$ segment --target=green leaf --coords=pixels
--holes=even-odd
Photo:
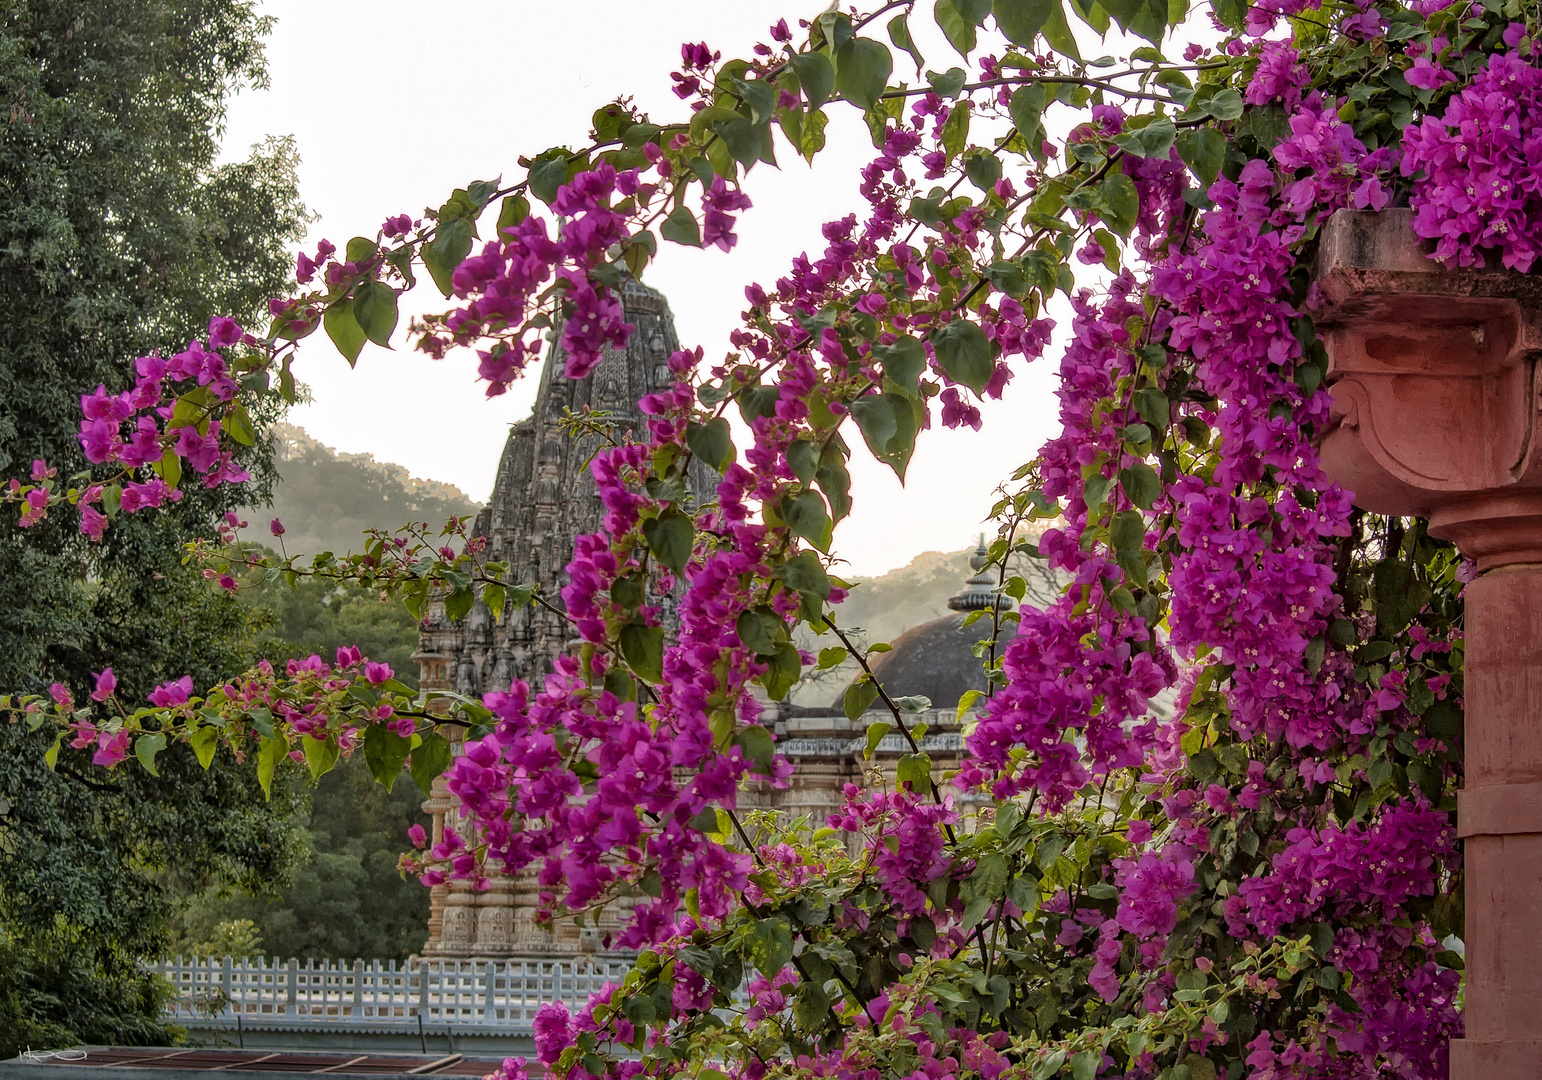
[[[1168,425],[1170,417],[1170,401],[1163,392],[1155,387],[1146,387],[1136,393],[1133,400],[1138,414],[1157,432],[1165,430]]]
[[[740,746],[746,759],[752,763],[758,772],[768,775],[772,767],[775,753],[773,736],[766,728],[756,725],[748,725],[736,736],[736,741]]]
[[[1215,182],[1225,158],[1226,144],[1225,136],[1211,125],[1185,130],[1176,137],[1176,145],[1182,159],[1199,180],[1202,188],[1206,190]]]
[[[307,735],[301,738],[302,749],[313,780],[318,779],[334,767],[340,755],[340,749],[335,739],[329,737],[320,739]]]
[[[632,611],[641,605],[645,598],[646,577],[641,571],[633,571],[618,577],[610,590],[611,599],[622,607]]]
[[[1077,45],[1068,23],[1060,0],[1051,0],[1049,13],[1042,31],[1046,41],[1056,52],[1080,62],[1081,58]]]
[[[1073,1056],[1071,1063],[1073,1080],[1095,1080],[1098,1070],[1102,1063],[1103,1053],[1098,1050],[1084,1050]]]
[[[257,769],[257,777],[266,799],[271,797],[271,782],[277,766],[288,755],[289,747],[285,739],[277,737],[268,738],[264,737],[261,744]]]
[[[891,723],[886,721],[877,721],[867,726],[866,736],[865,757],[871,758],[874,754],[883,740],[895,726]]]
[[[206,770],[210,767],[218,747],[219,733],[218,729],[212,726],[201,726],[190,735],[188,740],[193,749],[201,767]],[[271,737],[271,724],[268,731],[263,735]]]
[[[819,447],[813,442],[806,440],[798,440],[788,445],[785,452],[789,468],[800,483],[808,484],[815,478],[819,463]]]
[[[1085,479],[1083,483],[1083,498],[1091,517],[1100,516],[1092,512],[1105,501],[1110,484],[1110,479],[1098,473]]]
[[[1110,530],[1110,543],[1116,551],[1122,552],[1131,551],[1138,552],[1145,542],[1145,518],[1138,511],[1126,510],[1115,514]]]
[[[940,139],[949,161],[961,154],[967,144],[971,115],[970,101],[957,102],[952,108],[941,132]]]
[[[434,239],[421,247],[420,254],[423,262],[441,293],[448,298],[453,294],[452,273],[470,252],[472,241],[472,222],[465,218],[454,218],[439,222]]]
[[[930,338],[940,365],[952,380],[969,387],[977,394],[982,393],[994,370],[991,346],[982,329],[976,324],[963,318],[956,318],[942,327],[931,332]]]
[[[868,38],[854,37],[841,48],[837,56],[836,88],[842,97],[865,110],[875,107],[883,94],[893,67],[892,57],[888,48],[880,42]]]
[[[468,585],[453,589],[444,599],[444,610],[446,617],[453,622],[461,620],[470,612],[475,600],[474,590]]]
[[[483,587],[482,599],[491,614],[493,622],[496,623],[500,620],[505,603],[506,595],[506,587],[500,583],[491,583]]]
[[[375,780],[390,793],[412,749],[410,739],[398,735],[380,726],[366,727],[364,737],[364,754],[368,768]]]
[[[1161,493],[1160,479],[1152,467],[1143,463],[1138,463],[1119,471],[1119,485],[1132,504],[1144,510],[1150,510]]]
[[[790,500],[783,500],[782,514],[791,530],[821,550],[828,549],[831,524],[826,512],[824,501],[816,491],[805,490]]]
[[[900,390],[908,396],[915,397],[919,395],[919,379],[926,370],[928,361],[923,342],[905,334],[889,345],[873,347],[873,354],[880,362],[884,375],[898,386]]]
[[[1056,835],[1045,838],[1039,845],[1035,857],[1035,863],[1041,871],[1047,871],[1057,862],[1065,848],[1065,837]]]
[[[797,77],[807,103],[807,110],[811,113],[818,110],[830,97],[836,82],[835,69],[826,53],[822,51],[795,53],[791,59],[792,68]]]
[[[1123,30],[1142,37],[1158,45],[1166,31],[1170,6],[1169,0],[1099,0]],[[1149,58],[1136,55],[1134,59]],[[1160,62],[1160,53],[1156,57]]]
[[[345,262],[360,264],[368,261],[374,258],[378,251],[377,245],[373,240],[363,237],[354,237],[349,240],[345,247]]]
[[[968,77],[967,72],[962,68],[956,66],[941,74],[933,71],[927,71],[926,76],[929,84],[934,92],[944,98],[952,99],[958,96],[966,82]]]
[[[1042,116],[1046,98],[1045,87],[1041,84],[1035,83],[1015,89],[1010,99],[1009,110],[1014,124],[1024,139],[1032,147],[1042,140]]]
[[[663,564],[676,573],[681,572],[690,558],[695,538],[694,521],[678,509],[671,507],[658,517],[643,521],[644,536],[653,555]]]
[[[704,423],[692,422],[688,424],[686,436],[687,445],[698,458],[721,474],[735,458],[735,450],[731,437],[728,421],[722,417],[715,417]]]
[[[628,238],[623,244],[623,259],[630,273],[635,277],[640,277],[645,267],[657,255],[657,239],[648,229],[642,229]]]
[[[991,193],[1002,174],[1002,166],[999,158],[988,151],[974,147],[965,154],[965,172],[971,182],[983,192]]]
[[[1218,91],[1204,103],[1205,110],[1216,119],[1224,121],[1235,120],[1243,114],[1244,102],[1237,90],[1228,87]]]
[[[828,118],[822,110],[809,113],[804,119],[799,144],[800,151],[805,160],[812,163],[817,153],[825,147],[825,137],[824,133]]]
[[[1122,237],[1128,237],[1136,222],[1139,212],[1139,196],[1131,179],[1120,171],[1107,176],[1100,187],[1100,212],[1110,229]]]
[[[907,754],[901,758],[896,767],[896,784],[911,783],[917,791],[929,787],[931,775],[931,762],[928,754],[923,752]]]
[[[761,607],[747,610],[741,613],[736,621],[736,631],[742,644],[758,655],[769,655],[775,652],[778,643],[784,634],[785,626],[781,618],[768,608]]]
[[[629,623],[620,630],[619,643],[623,657],[636,675],[645,681],[656,684],[662,680],[663,626],[649,627],[639,623]]]
[[[850,410],[871,450],[879,457],[886,452],[898,429],[893,405],[887,396],[880,394],[863,397],[852,403]]]
[[[432,797],[432,782],[445,772],[449,765],[452,757],[450,741],[436,730],[422,734],[422,743],[411,751],[410,776],[426,797]]]
[[[823,671],[838,666],[845,661],[849,654],[847,649],[843,646],[833,646],[820,649],[818,656],[818,670]]]
[[[801,675],[802,668],[801,656],[798,649],[789,642],[780,642],[768,659],[769,669],[761,681],[771,699],[777,701],[783,700]]]
[[[920,404],[900,394],[887,392],[882,394],[865,396],[852,403],[850,411],[874,456],[892,468],[902,483],[913,450],[917,429],[916,411]]]
[[[833,519],[837,522],[841,520],[851,511],[851,500],[849,495],[850,478],[843,458],[838,454],[831,458],[827,451],[826,459],[822,461],[816,473],[816,480],[829,505]]]
[[[750,424],[758,417],[774,418],[777,403],[780,399],[780,390],[774,386],[757,386],[744,387],[737,395],[741,413],[746,423]]]
[[[665,239],[685,246],[702,247],[700,227],[689,208],[681,204],[664,220],[659,229],[660,235]]]
[[[345,298],[330,305],[323,318],[323,325],[329,337],[351,366],[355,364],[367,337],[365,332],[354,317],[351,300]]]
[[[396,290],[379,281],[363,281],[356,287],[352,302],[352,314],[368,339],[380,346],[387,347],[398,320],[398,302]]]
[[[555,198],[560,187],[567,183],[569,176],[568,165],[565,154],[557,157],[540,159],[532,162],[528,172],[529,190],[538,198],[549,205]]]
[[[416,278],[412,267],[415,250],[412,246],[403,246],[388,252],[385,257],[386,261],[400,273],[408,290],[416,285]]]
[[[247,408],[238,401],[232,403],[223,417],[221,426],[237,443],[247,446],[255,445],[256,433]]]
[[[516,194],[505,197],[502,201],[496,226],[496,230],[500,238],[506,238],[505,230],[512,228],[520,224],[528,217],[530,210],[529,200],[523,194]]]
[[[870,676],[864,675],[847,687],[843,699],[843,712],[850,721],[855,722],[866,713],[878,696],[879,688]]]
[[[793,1005],[793,1016],[798,1025],[806,1032],[812,1035],[821,1031],[830,1018],[830,1000],[821,986],[812,982],[804,982],[798,988]]]
[[[777,915],[769,918],[756,920],[751,927],[747,942],[749,955],[756,968],[768,979],[774,977],[792,960],[793,946],[790,926],[785,916]]]
[[[470,183],[465,190],[465,200],[470,204],[473,216],[480,213],[485,207],[499,187],[501,181],[501,177],[490,181],[478,181]],[[460,194],[458,189],[456,195]]]
[[[981,856],[968,880],[976,895],[984,895],[995,898],[1002,896],[1006,888],[1009,875],[1006,862],[1001,854],[994,852]]]
[[[802,551],[792,557],[776,571],[776,575],[788,588],[807,596],[811,596],[822,602],[829,599],[831,588],[829,579],[817,555],[811,551]]]
[[[1012,43],[1025,48],[1030,48],[1050,17],[1055,0],[993,0],[992,10],[999,28]]]
[[[1115,144],[1134,156],[1152,158],[1167,158],[1174,141],[1177,130],[1173,122],[1165,118],[1158,118],[1150,123],[1114,138]]]
[[[166,736],[162,733],[158,733],[140,735],[134,742],[133,747],[136,757],[144,768],[153,776],[160,776],[155,764],[155,756],[164,749],[166,744]]]
[[[976,46],[976,34],[975,25],[969,21],[954,0],[934,0],[934,17],[937,24],[953,47],[966,59]]]
[[[56,769],[58,757],[62,744],[62,733],[56,737],[56,738],[44,755],[45,764],[52,771]]]
[[[925,60],[916,47],[908,29],[908,16],[903,13],[896,16],[888,22],[887,28],[891,41],[895,47],[909,54],[913,60],[919,75]]]

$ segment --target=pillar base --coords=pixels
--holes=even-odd
[[[1468,1039],[1453,1039],[1450,1044],[1450,1080],[1535,1080],[1542,1072],[1542,1039],[1487,1041]]]

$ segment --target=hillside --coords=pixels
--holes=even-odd
[[[449,516],[475,514],[480,505],[451,484],[415,478],[403,466],[374,460],[373,455],[340,453],[320,443],[297,426],[277,426],[279,479],[271,508],[245,508],[243,512],[253,524],[252,536],[266,538],[265,522],[276,516],[285,526],[284,546],[289,554],[311,555],[324,550],[341,553],[362,548],[364,529],[373,528],[392,530],[409,521],[425,521],[437,529]]]

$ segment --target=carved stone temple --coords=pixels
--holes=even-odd
[[[545,362],[533,415],[511,427],[490,500],[475,522],[475,535],[488,538],[488,558],[508,561],[512,581],[541,583],[543,595],[557,604],[576,535],[597,530],[603,513],[586,465],[599,444],[598,435],[573,436],[561,425],[565,414],[604,410],[617,428],[645,435],[634,402],[671,381],[666,359],[678,346],[669,306],[659,293],[629,280],[622,291],[627,320],[636,327],[625,350],[611,350],[589,377],[570,381],[563,376],[565,356],[554,347]],[[905,632],[873,667],[892,696],[925,696],[939,706],[913,716],[928,727],[922,745],[939,768],[955,767],[963,745],[954,706],[966,688],[985,690],[985,680],[972,646],[989,632],[989,618],[964,627],[966,612],[1012,602],[991,590],[982,547],[973,561],[977,573],[949,604],[954,612]],[[420,632],[420,686],[470,695],[505,689],[518,677],[537,687],[571,639],[563,619],[535,606],[506,611],[498,622],[480,602],[463,621],[453,624],[432,607]],[[623,912],[610,912],[598,927],[561,922],[550,932],[535,925],[535,874],[528,872],[515,879],[495,877],[489,891],[478,894],[465,882],[433,887],[426,956],[573,959],[602,952],[606,933],[619,927]],[[742,794],[740,806],[771,808],[819,820],[841,805],[843,784],[863,782],[865,771],[876,766],[890,772],[908,748],[898,733],[885,737],[872,763],[864,760],[867,725],[888,715],[874,711],[852,723],[841,710],[844,687],[837,687],[829,707],[811,708],[768,702],[762,721],[775,732],[779,750],[798,766],[786,790],[762,786]],[[439,779],[425,808],[433,817],[435,841],[457,806]],[[711,501],[714,473],[691,477],[697,499]]]

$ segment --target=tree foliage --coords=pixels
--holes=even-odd
[[[283,889],[230,896],[206,895],[198,898],[179,920],[178,950],[194,951],[191,947],[218,937],[220,927],[242,919],[251,920],[260,939],[260,953],[266,956],[404,960],[421,949],[426,935],[429,910],[427,890],[398,870],[398,856],[411,825],[429,824],[421,808],[423,794],[412,782],[398,784],[390,793],[374,781],[361,758],[349,758],[309,789],[310,809],[304,840],[310,852]]]
[[[219,312],[255,313],[284,289],[293,244],[306,218],[295,189],[295,148],[283,139],[264,143],[244,162],[215,165],[225,102],[239,87],[264,80],[261,39],[269,24],[242,0],[77,4],[38,0],[3,0],[0,11],[0,232],[0,461],[9,473],[41,457],[67,468],[86,464],[77,438],[81,393],[132,379],[134,355],[179,350]],[[206,774],[184,748],[164,758],[160,776],[97,775],[87,756],[68,749],[51,771],[40,746],[15,725],[3,725],[0,802],[0,1055],[23,1043],[162,1041],[157,992],[137,968],[168,943],[169,880],[206,886],[280,880],[296,853],[288,798],[268,805],[254,788],[253,769],[223,754]],[[206,683],[240,669],[254,655],[255,631],[241,605],[209,593],[180,550],[242,496],[229,489],[191,492],[168,514],[126,521],[116,535],[92,545],[69,523],[51,519],[23,533],[12,518],[0,523],[0,686],[13,693],[60,683],[89,688],[93,672],[113,664],[124,692],[140,699],[157,683],[185,672]],[[257,448],[241,455],[260,493],[272,477],[267,457]],[[277,414],[271,401],[253,400],[252,413],[263,427]]]

